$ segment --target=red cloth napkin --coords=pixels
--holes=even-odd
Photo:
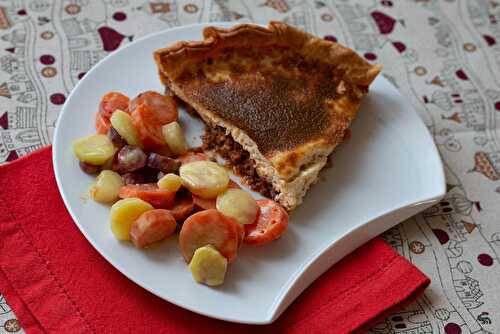
[[[377,237],[348,256],[325,273],[294,302],[274,324],[263,326],[242,325],[211,319],[180,308],[153,295],[126,278],[97,253],[80,232],[69,216],[61,199],[54,179],[50,147],[0,167],[0,288],[23,326],[28,333],[252,333],[342,333],[362,331],[375,321],[416,298],[430,284],[427,277]]]

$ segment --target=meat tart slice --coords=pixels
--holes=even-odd
[[[372,65],[350,49],[337,43],[321,39],[281,22],[270,22],[267,28],[249,24],[237,25],[228,29],[208,27],[203,30],[203,41],[179,42],[153,53],[162,83],[194,109],[201,117],[209,129],[205,138],[205,145],[216,149],[229,159],[249,183],[290,210],[299,205],[308,189],[318,178],[318,173],[325,165],[330,154],[343,140],[345,132],[356,115],[362,99],[368,91],[369,86],[381,70],[381,65]]]

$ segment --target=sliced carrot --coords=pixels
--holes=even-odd
[[[284,208],[274,201],[267,199],[259,200],[257,202],[260,209],[260,212],[255,223],[245,225],[245,243],[250,244],[264,244],[272,241],[280,237],[285,231],[288,225],[288,215]]]
[[[167,208],[172,207],[175,194],[174,192],[166,191],[168,190],[159,189],[156,184],[131,184],[124,186],[120,189],[119,196],[121,198],[139,198],[151,204],[156,208]]]
[[[147,106],[143,105],[138,105],[132,113],[133,123],[143,144],[144,148],[155,151],[155,150],[159,150],[166,146],[166,145],[161,129],[162,124],[158,118],[156,113],[152,109]]]
[[[215,209],[211,209],[196,213],[187,218],[182,226],[179,236],[179,244],[181,252],[186,262],[190,262],[195,251],[199,248],[210,244],[214,247],[231,262],[236,258],[237,252],[239,246],[240,230],[239,224],[234,220],[225,216]]]
[[[118,109],[123,111],[128,112],[128,108],[130,100],[128,97],[121,93],[117,92],[109,92],[102,97],[99,106],[99,111],[102,116],[109,119],[114,111]]]
[[[107,134],[111,126],[110,120],[102,117],[100,112],[97,112],[96,115],[95,123],[95,127],[97,131],[98,134]]]
[[[177,226],[176,221],[170,211],[162,209],[156,209],[154,210],[146,211],[132,224],[130,232],[131,239],[135,246],[139,248],[143,248],[163,239],[173,234]]]
[[[173,206],[169,209],[173,215],[176,221],[181,222],[185,220],[192,212],[194,208],[194,204],[192,196],[188,194],[188,195],[180,197],[176,196],[174,202]]]
[[[118,92],[109,92],[102,97],[99,106],[98,112],[96,116],[96,129],[98,133],[105,134],[109,129],[111,125],[110,120],[111,116],[115,110],[119,109],[123,111],[128,112],[128,107],[130,99],[126,96]]]
[[[181,161],[182,164],[186,164],[192,162],[205,160],[209,160],[209,158],[206,154],[197,152],[189,152],[185,154],[178,157],[177,159]]]
[[[132,112],[140,106],[145,106],[152,110],[155,113],[158,120],[162,125],[178,120],[178,115],[177,104],[175,100],[172,96],[166,96],[153,91],[147,91],[140,94],[129,103],[129,108]]]

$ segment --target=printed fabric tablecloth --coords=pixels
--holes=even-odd
[[[430,130],[440,151],[446,170],[448,193],[440,204],[384,233],[383,238],[432,278],[432,282],[423,297],[373,327],[370,333],[500,333],[500,147],[499,128],[496,124],[500,119],[500,1],[494,0],[261,0],[0,0],[0,162],[10,161],[50,144],[58,113],[70,91],[92,66],[108,54],[144,35],[174,26],[209,21],[265,22],[269,20],[282,20],[320,36],[337,40],[355,49],[368,60],[384,64],[384,74],[414,106]],[[0,293],[0,333],[23,333],[22,326]]]

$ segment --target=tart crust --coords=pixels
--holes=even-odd
[[[289,210],[300,204],[309,186],[317,180],[319,171],[325,166],[328,157],[337,145],[343,141],[345,132],[354,118],[368,87],[381,70],[381,65],[372,65],[350,49],[336,43],[324,40],[281,22],[270,22],[267,28],[249,24],[237,25],[229,29],[210,27],[204,28],[202,41],[182,41],[154,53],[161,81],[179,97],[195,109],[209,127],[223,127],[228,135],[249,153],[259,176],[274,187],[276,200]]]

